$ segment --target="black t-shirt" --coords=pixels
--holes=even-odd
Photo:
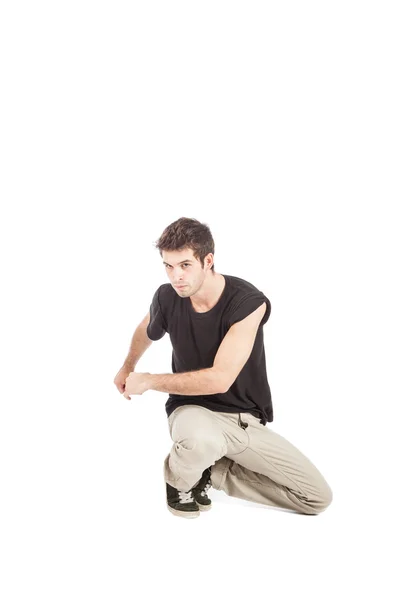
[[[168,417],[179,406],[189,404],[199,405],[214,411],[233,413],[248,412],[259,418],[262,425],[273,421],[273,411],[270,388],[267,377],[263,332],[263,326],[270,316],[271,304],[268,298],[252,284],[240,278],[223,274],[226,283],[218,302],[211,310],[201,313],[195,311],[189,297],[181,298],[170,283],[161,285],[155,293],[150,308],[150,321],[147,328],[147,336],[154,341],[161,339],[165,333],[169,333],[172,346],[172,373],[185,372],[211,368],[220,344],[231,326],[249,315],[265,302],[266,311],[259,327],[251,354],[235,381],[226,393],[199,395],[186,395],[170,394],[165,406]]]

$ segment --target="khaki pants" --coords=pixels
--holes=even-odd
[[[327,508],[333,499],[331,489],[321,474],[309,459],[284,438],[260,423],[259,419],[249,413],[232,413],[216,412],[196,405],[185,405],[177,408],[168,419],[170,435],[174,443],[164,462],[164,480],[179,491],[189,491],[199,480],[204,470],[211,465],[211,479],[212,487],[231,496],[267,505],[289,509],[305,514],[318,514]]]

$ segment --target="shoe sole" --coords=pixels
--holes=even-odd
[[[175,509],[171,507],[167,504],[167,507],[170,512],[176,516],[178,516],[186,518],[196,518],[200,516],[200,511],[180,511]]]
[[[208,505],[203,505],[196,502],[197,505],[200,511],[207,511],[211,509],[212,508],[212,504]]]

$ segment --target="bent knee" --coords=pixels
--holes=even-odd
[[[211,437],[206,437],[192,436],[187,438],[176,441],[174,445],[176,450],[181,452],[185,454],[189,454],[193,457],[201,457],[205,455],[214,454],[218,451],[221,445],[220,441],[215,439]]]
[[[310,510],[307,514],[318,514],[326,510],[332,502],[333,498],[333,494],[332,490],[329,485],[326,483],[318,489],[318,493],[312,498],[306,501],[305,503]]]

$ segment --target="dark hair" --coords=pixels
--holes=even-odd
[[[166,227],[162,234],[155,245],[159,250],[161,257],[163,250],[170,251],[182,250],[185,248],[189,248],[193,250],[193,254],[195,258],[200,260],[202,266],[204,269],[204,259],[210,253],[214,254],[214,241],[210,230],[207,224],[204,224],[195,219],[181,217]],[[214,273],[214,262],[210,270]]]

